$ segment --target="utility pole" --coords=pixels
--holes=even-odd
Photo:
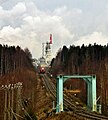
[[[11,104],[11,111],[13,111],[13,106],[14,94],[14,85],[12,83],[11,90],[11,99],[12,97]],[[13,120],[13,113],[11,113],[11,120]]]
[[[5,100],[4,113],[4,120],[6,120],[7,116],[7,91],[6,87],[7,89],[7,85],[4,86],[3,84],[2,87],[4,89],[5,93]]]
[[[8,120],[6,119],[11,120],[13,120],[13,116],[14,102],[14,91],[17,90],[17,100],[16,98],[17,103],[16,110],[16,114],[19,115],[19,111],[21,110],[21,96],[22,84],[23,83],[19,82],[15,84],[3,85],[1,86],[0,90],[4,90],[4,113],[3,120]],[[18,120],[18,118],[16,119]]]
[[[11,111],[10,107],[11,107],[10,103],[11,97],[10,99],[11,92],[10,94],[11,90],[11,84],[9,84],[8,87],[8,111],[9,111],[8,115],[8,119],[10,120],[11,115],[10,117]]]
[[[19,116],[19,113],[21,109],[21,96],[22,84],[23,83],[19,82],[17,84],[17,101],[16,112]]]

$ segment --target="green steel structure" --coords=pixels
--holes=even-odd
[[[84,80],[85,82],[86,80],[87,86],[87,106],[90,110],[95,111],[97,111],[96,95],[96,75],[74,75],[70,76],[58,75],[57,78],[56,90],[57,92],[57,100],[56,111],[57,113],[63,111],[63,83],[67,80],[71,78],[80,78]]]

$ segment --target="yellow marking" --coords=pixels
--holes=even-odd
[[[80,90],[65,90],[65,92],[77,93],[80,93]]]

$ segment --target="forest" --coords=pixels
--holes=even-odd
[[[0,120],[13,119],[19,119],[17,120],[24,119],[28,119],[28,116],[32,119],[36,120],[36,114],[35,116],[36,106],[36,102],[33,101],[36,100],[36,92],[35,88],[37,83],[36,78],[37,80],[36,76],[35,67],[34,69],[33,63],[32,56],[28,48],[22,49],[18,46],[17,47],[13,46],[4,45],[0,45]]]
[[[0,75],[2,76],[13,71],[16,71],[17,69],[23,67],[21,66],[25,67],[29,67],[29,69],[32,65],[31,63],[30,65],[31,58],[31,54],[27,48],[26,48],[24,52],[18,45],[15,49],[15,46],[8,47],[7,45],[2,46],[1,44],[0,46]]]
[[[75,46],[73,45],[68,48],[65,45],[61,50],[60,48],[55,58],[52,59],[51,66],[51,72],[55,77],[59,74],[70,75],[96,75],[97,81],[97,99],[98,99],[97,103],[102,105],[102,111],[103,113],[108,115],[108,78],[108,45],[102,46],[95,43],[94,45],[88,44],[90,45],[86,46],[84,44],[81,46]],[[76,79],[74,80],[70,80],[67,82],[66,82],[64,86],[67,86],[67,88],[71,87],[71,89],[80,89],[81,92],[78,95],[78,96],[82,101],[86,103],[87,95],[86,94],[87,87],[85,82],[81,80]]]

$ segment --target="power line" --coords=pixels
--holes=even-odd
[[[16,114],[18,117],[19,115],[20,117],[19,112],[21,108],[19,103],[21,102],[21,96],[22,82],[19,82],[15,84],[3,85],[0,87],[0,90],[4,90],[4,95],[5,93],[4,98],[4,119],[2,120],[7,120],[8,117],[8,120],[13,120],[13,113],[12,112],[14,108],[14,100],[15,96],[14,91],[17,91],[17,99],[16,100],[18,101],[16,105]]]

